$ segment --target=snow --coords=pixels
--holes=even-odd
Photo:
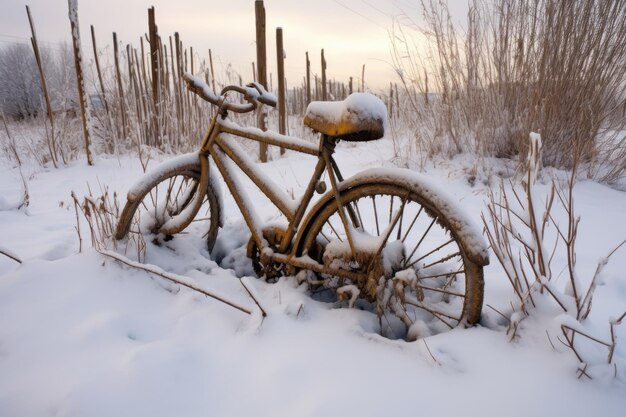
[[[200,171],[200,164],[198,152],[193,152],[173,157],[147,170],[146,174],[139,176],[127,192],[127,199],[133,201],[138,199],[149,191],[150,187],[162,177],[176,169],[185,166]],[[223,201],[221,192],[221,188],[216,170],[211,161],[209,163],[209,186],[217,195],[219,202]],[[223,224],[224,221],[222,217],[219,223]],[[219,211],[223,218],[223,209]],[[185,218],[182,214],[179,218]]]
[[[156,166],[154,166],[147,170],[146,174],[138,177],[130,188],[127,194],[127,198],[130,200],[135,200],[139,198],[144,194],[149,191],[151,185],[168,172],[173,170],[182,165],[197,166],[200,170],[199,156],[197,152],[191,152],[191,153],[180,155],[170,158]]]
[[[626,408],[626,324],[615,326],[618,342],[615,354],[616,368],[606,366],[606,349],[577,337],[594,379],[577,379],[578,362],[571,351],[558,342],[561,323],[575,324],[546,298],[538,300],[537,314],[519,321],[518,335],[512,343],[506,331],[509,323],[489,306],[504,313],[514,297],[501,267],[493,260],[485,269],[485,302],[481,326],[431,335],[418,321],[411,330],[417,341],[389,340],[378,335],[376,315],[357,308],[339,308],[311,296],[295,279],[282,279],[274,285],[250,277],[253,271],[244,254],[249,234],[230,194],[224,193],[224,225],[211,258],[197,238],[185,235],[156,246],[149,242],[147,261],[170,274],[187,277],[185,282],[226,295],[232,301],[255,310],[254,304],[236,276],[242,277],[268,315],[247,315],[196,292],[111,260],[86,247],[79,253],[71,191],[80,197],[104,184],[124,197],[131,184],[143,174],[140,163],[134,158],[109,159],[103,156],[94,168],[77,161],[57,170],[27,167],[30,207],[18,210],[8,203],[0,213],[1,246],[21,256],[22,265],[0,255],[0,416],[240,416],[406,416],[495,415],[520,416],[623,416]],[[584,180],[574,187],[576,212],[581,216],[576,267],[581,281],[588,284],[600,258],[607,256],[626,236],[626,193]],[[405,180],[432,190],[443,190],[461,210],[449,212],[471,235],[480,230],[475,226],[487,199],[485,186],[468,186],[463,159],[426,166],[426,175],[402,174]],[[590,317],[581,329],[605,341],[609,339],[609,318],[619,318],[626,309],[626,251],[616,251],[602,271]],[[346,177],[371,166],[364,176],[385,175],[386,169],[378,168],[392,158],[392,144],[385,139],[357,145],[339,144],[336,158]],[[311,156],[287,153],[287,157],[260,166],[265,173],[296,195],[301,194],[317,159]],[[19,201],[23,193],[17,168],[1,162],[0,186],[5,202]],[[273,222],[281,217],[248,180],[240,179],[263,222]],[[566,276],[557,276],[566,259],[557,254],[551,284],[563,292]],[[538,176],[537,193],[545,197],[548,187]],[[82,227],[83,243],[90,240]],[[401,270],[398,278],[410,282]],[[553,214],[565,222],[562,212]]]
[[[183,78],[195,88],[197,88],[201,90],[204,97],[205,97],[210,101],[215,104],[219,103],[220,99],[214,91],[200,78],[188,73],[184,73]]]
[[[306,111],[306,115],[312,117],[321,117],[333,123],[339,123],[342,118],[346,117],[346,113],[351,113],[355,118],[362,119],[368,119],[387,120],[387,112],[386,107],[382,101],[371,93],[353,93],[344,100],[331,102],[325,101],[314,101],[309,104]]]
[[[542,142],[541,135],[535,132],[531,132],[529,136],[529,144],[528,161],[530,177],[531,182],[535,184],[538,173],[542,166]]]
[[[395,168],[373,168],[363,171],[339,184],[339,189],[345,189],[374,180],[386,183],[398,183],[408,186],[427,199],[440,209],[444,217],[448,219],[460,238],[467,243],[466,250],[471,259],[480,264],[488,263],[489,258],[486,241],[482,236],[481,231],[462,206],[452,200],[443,188],[436,185],[432,179],[426,176],[407,169],[401,169]]]
[[[385,104],[377,97],[369,93],[353,93],[342,101],[312,101],[307,107],[304,122],[307,126],[325,134],[336,136],[341,136],[346,140],[366,141],[382,137],[387,126],[387,110]],[[349,136],[361,131],[370,131],[367,135]]]

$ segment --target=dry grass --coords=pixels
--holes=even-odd
[[[540,132],[544,140],[543,164],[570,169],[575,158],[593,175],[608,181],[616,181],[626,168],[626,141],[618,134],[626,128],[626,1],[599,2],[591,0],[568,2],[549,0],[475,0],[471,2],[465,29],[454,24],[444,1],[426,0],[422,2],[424,25],[406,19],[394,26],[392,37],[393,59],[404,89],[405,108],[415,119],[415,132],[430,153],[455,153],[464,151],[483,156],[513,157],[526,154],[527,138],[530,131]],[[417,44],[416,35],[427,42]]]
[[[594,358],[584,358],[585,354],[580,348],[580,339],[604,346],[607,350],[607,364],[614,367],[613,354],[617,341],[614,327],[621,324],[626,313],[618,319],[610,319],[610,342],[591,335],[582,326],[591,312],[594,294],[602,271],[614,254],[626,244],[626,239],[600,261],[587,287],[583,286],[576,271],[576,243],[580,218],[575,214],[573,194],[575,180],[576,160],[569,181],[562,187],[553,179],[547,197],[542,204],[535,190],[535,182],[540,168],[541,152],[541,141],[537,135],[531,135],[526,173],[521,185],[522,192],[516,191],[517,185],[512,183],[508,192],[502,182],[498,194],[491,192],[486,214],[482,215],[487,237],[497,260],[501,265],[514,293],[515,299],[511,302],[512,310],[508,318],[511,341],[519,336],[520,322],[535,313],[540,298],[550,298],[564,315],[572,320],[561,323],[560,330],[565,340],[556,337],[574,353],[579,362],[578,375],[591,378],[586,368],[588,363],[597,362]],[[567,261],[564,270],[568,281],[566,289],[562,290],[552,282],[561,266],[555,266],[553,261],[558,254]],[[566,227],[560,225],[553,215],[555,204],[560,205],[566,216]]]

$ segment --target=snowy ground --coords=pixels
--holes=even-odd
[[[0,255],[0,416],[335,416],[483,415],[530,416],[626,416],[626,323],[618,329],[617,368],[602,367],[607,352],[592,345],[581,350],[592,354],[595,380],[576,379],[577,362],[572,352],[556,340],[559,310],[547,305],[534,317],[524,321],[517,341],[509,342],[505,322],[486,305],[505,311],[513,297],[507,280],[494,258],[485,272],[486,288],[483,324],[474,328],[455,330],[413,342],[384,339],[376,333],[376,319],[371,314],[314,300],[289,278],[274,284],[248,279],[269,316],[247,315],[206,297],[105,259],[90,248],[88,235],[83,229],[84,249],[80,252],[70,191],[80,196],[88,193],[88,183],[95,194],[103,183],[123,197],[131,183],[141,175],[140,163],[132,158],[98,160],[94,168],[81,161],[60,169],[29,171],[30,206],[25,210],[12,209],[22,193],[19,171],[5,163],[0,170],[0,245],[22,258],[22,266]],[[234,203],[223,186],[227,222],[219,237],[214,262],[199,242],[173,240],[170,245],[150,251],[146,260],[253,307],[236,276],[251,275],[251,266],[245,259],[246,230]],[[577,257],[580,279],[589,281],[598,260],[626,237],[626,194],[586,180],[577,184],[575,194],[576,210],[582,216]],[[608,318],[626,311],[626,250],[616,253],[604,273],[604,285],[598,289],[588,327],[597,336],[608,339]],[[467,161],[461,159],[426,169],[433,178],[462,204],[478,223],[485,207],[486,190],[479,180],[472,188],[467,181]],[[337,159],[347,175],[368,167],[388,165],[392,146],[387,140],[355,146],[341,145]],[[290,154],[262,167],[289,192],[301,193],[315,160]],[[266,220],[276,219],[277,213],[263,201],[256,199],[259,211]],[[554,262],[562,268],[565,260],[557,258]]]

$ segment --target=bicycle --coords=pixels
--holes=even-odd
[[[313,285],[335,290],[337,297],[352,306],[358,304],[376,310],[381,327],[386,324],[391,329],[405,326],[406,335],[422,332],[425,324],[430,331],[441,331],[461,325],[473,325],[480,320],[483,297],[483,267],[489,263],[486,242],[460,208],[422,175],[403,169],[369,169],[345,180],[333,156],[338,141],[367,141],[383,138],[386,113],[385,105],[373,95],[358,92],[339,102],[312,102],[307,109],[304,124],[320,134],[319,144],[269,131],[240,126],[228,119],[229,112],[244,113],[254,111],[260,105],[276,106],[276,98],[255,82],[245,87],[227,86],[217,96],[200,78],[184,74],[188,89],[217,107],[197,152],[174,158],[148,174],[130,190],[115,232],[115,239],[122,240],[133,226],[133,232],[161,237],[166,240],[181,232],[193,221],[203,221],[207,226],[206,240],[209,251],[213,249],[218,231],[223,224],[223,211],[217,169],[231,193],[251,233],[246,251],[258,276],[273,279],[293,274]],[[233,137],[254,141],[317,157],[314,171],[299,202],[293,199],[262,172],[238,145]],[[255,184],[287,220],[287,227],[263,226],[235,173],[235,165]],[[231,93],[239,94],[246,102],[227,100]],[[313,203],[315,193],[321,196]]]

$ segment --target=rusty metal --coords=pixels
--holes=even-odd
[[[232,109],[233,103],[225,103],[224,91],[234,91],[242,94],[250,104],[247,108],[253,110],[262,101],[264,90],[258,90],[260,96],[251,89],[234,86],[225,87],[220,96],[212,96],[207,93],[204,85],[185,77],[195,93],[207,96],[208,101],[219,106],[201,143],[199,155],[200,189],[206,188],[209,171],[208,158],[212,158],[231,193],[251,233],[248,251],[256,270],[270,278],[276,278],[286,273],[293,274],[301,268],[320,274],[349,280],[359,288],[362,297],[377,302],[381,285],[404,289],[405,284],[395,282],[393,273],[411,267],[406,265],[435,223],[443,225],[458,245],[460,251],[453,256],[460,256],[465,273],[465,291],[461,317],[468,323],[479,321],[483,295],[482,264],[468,258],[466,248],[467,243],[434,203],[415,188],[402,183],[400,177],[394,181],[382,179],[373,181],[367,178],[342,184],[343,178],[332,156],[339,138],[323,133],[319,144],[315,145],[300,139],[273,132],[266,132],[255,128],[241,127],[227,120],[227,112],[243,110],[240,103],[237,110]],[[316,166],[302,197],[297,203],[289,200],[287,195],[276,191],[276,185],[256,168],[250,158],[232,142],[236,137],[255,141],[265,145],[278,146],[317,158]],[[389,268],[392,272],[386,272],[383,260],[383,250],[397,223],[401,226],[407,202],[419,203],[419,210],[412,220],[403,238],[400,226],[397,240],[403,243],[424,208],[433,219],[410,256],[397,261],[398,267]],[[388,209],[389,223],[385,228],[378,228],[379,215],[386,220],[387,212],[378,213],[373,201],[380,244],[367,248],[356,244],[356,234],[365,230],[357,202],[360,198],[369,198],[377,195],[392,197],[391,204]],[[235,171],[237,167],[246,175],[288,220],[287,228],[264,227],[246,193],[237,180]],[[327,257],[324,244],[318,238],[324,236],[323,228],[335,214],[342,220],[335,225],[345,236],[334,231],[340,241],[347,241],[350,251]],[[128,224],[136,208],[130,207],[117,226]],[[316,190],[325,192],[315,204],[311,204]],[[322,176],[328,174],[330,189],[326,192]],[[350,130],[364,134],[363,126],[351,126]],[[116,231],[116,238],[121,239],[128,229]],[[195,212],[187,219],[177,222],[185,225],[195,217]],[[396,294],[397,300],[405,306],[404,294]],[[196,203],[188,210],[183,210],[185,216],[196,209]],[[399,198],[398,207],[394,208],[393,197]],[[428,312],[429,306],[417,305]],[[336,256],[342,262],[334,263]],[[448,258],[444,257],[438,262],[445,262]],[[445,243],[429,253],[439,250]],[[387,306],[395,313],[394,306]],[[446,294],[456,295],[453,291]]]
[[[238,147],[229,145],[228,141],[222,136],[218,135],[216,138],[216,143],[220,148],[253,182],[270,200],[285,216],[290,222],[294,217],[294,212],[285,201],[263,182],[262,178],[255,174],[255,170],[252,165],[250,165],[247,155]]]

